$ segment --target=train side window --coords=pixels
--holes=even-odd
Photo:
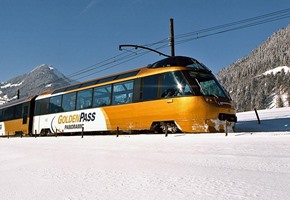
[[[7,114],[6,116],[7,110],[6,112],[7,108],[6,108],[4,109],[3,110],[3,115],[2,113],[3,117],[2,119],[3,121],[7,120]]]
[[[13,117],[14,113],[14,107],[8,107],[10,108],[6,108],[4,111],[4,120],[12,120],[14,116]]]
[[[38,100],[37,99],[35,106],[35,115],[41,115],[48,114],[49,102],[49,98],[44,99]]]
[[[29,104],[27,103],[26,102],[23,106],[23,111],[22,120],[22,124],[27,124],[28,112],[29,108]]]
[[[23,104],[18,104],[20,105],[16,105],[15,108],[14,113],[14,117],[15,119],[19,119],[22,118],[22,113],[23,115],[22,110]]]
[[[3,121],[3,114],[2,116],[3,110],[0,110],[0,121]]]
[[[111,94],[112,86],[110,85],[106,85],[108,86],[105,86],[94,88],[93,106],[94,107],[98,107],[107,106],[111,104]]]
[[[162,78],[161,97],[163,98],[174,97],[179,96],[192,95],[190,88],[182,74],[178,71],[179,72],[171,72],[163,74]]]
[[[64,94],[62,100],[62,107],[63,111],[71,111],[75,110],[76,104],[76,92],[74,92],[72,93]]]
[[[133,102],[138,102],[142,100],[141,97],[141,81],[142,79],[140,78],[138,78],[134,80],[134,84],[133,95]]]
[[[159,75],[155,75],[153,76],[149,76],[142,79],[142,86],[140,96],[140,100],[146,101],[149,100],[153,100],[158,98],[158,91]]]
[[[77,95],[77,103],[76,108],[77,110],[82,109],[91,108],[92,106],[92,89],[86,89],[88,90],[83,90],[78,92]]]
[[[62,97],[60,94],[59,96],[55,96],[50,98],[49,103],[49,113],[55,113],[62,112],[61,101],[61,97]]]
[[[132,103],[133,93],[133,82],[135,81],[131,80],[133,81],[128,81],[114,84],[113,87],[113,105],[121,104]]]
[[[5,110],[7,109],[3,109],[2,112],[2,116],[1,121],[5,121],[6,119],[5,114]]]

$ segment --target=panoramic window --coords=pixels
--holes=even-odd
[[[22,110],[23,104],[20,104],[15,106],[15,109],[14,114],[15,112],[14,118],[17,119],[21,118],[22,116]]]
[[[74,93],[64,94],[63,96],[62,103],[62,107],[63,111],[71,111],[75,110],[76,98],[76,92],[72,92]]]
[[[23,103],[23,112],[22,119],[23,117],[22,124],[27,124],[27,120],[29,112],[29,103],[25,103],[24,105]]]
[[[55,96],[50,98],[49,103],[49,113],[55,113],[60,112],[62,111],[61,102],[61,97],[62,97],[60,94],[59,96]]]
[[[192,72],[189,73],[189,74],[191,78],[195,80],[199,86],[200,87],[200,91],[203,95],[208,96],[213,96],[225,98],[229,98],[229,97],[220,85],[213,75],[209,74],[204,74]]]
[[[199,82],[199,83],[201,87],[202,93],[206,96],[211,96],[209,95],[220,97],[226,97],[226,96],[222,89],[219,87],[218,86],[215,80],[207,80],[205,81]]]
[[[192,95],[192,93],[189,86],[181,73],[182,72],[176,71],[178,72],[172,72],[166,73],[162,75],[162,76],[161,97],[163,98],[174,97],[179,96]]]
[[[48,111],[49,102],[49,98],[47,98],[45,99],[38,100],[36,101],[35,110],[35,115],[40,115],[47,114],[49,110]]]
[[[131,103],[132,102],[133,92],[133,81],[128,81],[119,83],[113,85],[113,103],[114,105],[119,104]]]
[[[4,111],[4,120],[9,120],[13,119],[14,115],[14,107],[8,107],[10,108],[6,108]]]
[[[144,101],[157,99],[158,97],[158,87],[159,75],[156,75],[152,76],[146,77],[142,79],[142,90],[140,99]]]
[[[94,94],[93,103],[93,107],[98,107],[107,106],[111,104],[111,90],[112,86],[110,85],[106,85],[108,86],[105,86],[94,88]]]
[[[77,102],[76,109],[79,110],[77,109],[82,109],[91,108],[92,106],[92,89],[88,89],[88,90],[79,91],[77,94]]]

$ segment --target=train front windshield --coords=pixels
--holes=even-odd
[[[208,96],[214,96],[219,98],[223,98],[230,99],[229,95],[228,95],[216,79],[212,74],[203,73],[199,73],[191,71],[189,71],[188,74],[191,80],[191,82],[192,82],[196,83],[193,85],[198,85],[199,87],[199,93],[200,91],[201,95]],[[193,88],[196,88],[196,86],[193,86]]]

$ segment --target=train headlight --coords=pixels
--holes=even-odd
[[[215,99],[217,98],[213,97],[206,96],[204,97],[206,102],[210,103],[214,103],[219,104],[219,102]]]
[[[208,97],[205,97],[205,101],[209,103],[213,103],[214,102],[212,98]]]

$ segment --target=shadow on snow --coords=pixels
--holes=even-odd
[[[261,122],[259,125],[257,121],[245,121],[237,122],[236,127],[236,132],[273,132],[290,131],[290,118],[282,118],[278,119],[271,119],[261,120]]]

